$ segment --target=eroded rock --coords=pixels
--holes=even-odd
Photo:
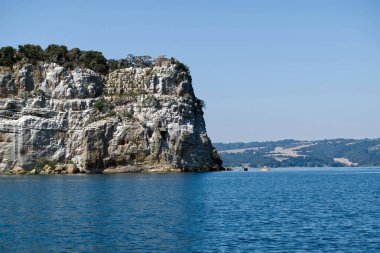
[[[77,168],[76,167],[74,164],[67,164],[66,166],[66,170],[68,174],[75,174],[79,172],[79,169]]]
[[[12,69],[0,67],[0,164],[0,171],[10,171],[16,163],[28,170],[32,169],[39,158],[60,162],[53,168],[47,164],[39,174],[65,173],[63,165],[67,160],[75,163],[66,165],[67,173],[135,172],[146,171],[204,171],[220,169],[221,164],[207,134],[202,110],[203,102],[195,97],[191,82],[191,77],[186,69],[179,68],[178,63],[168,60],[146,68],[132,67],[113,71],[105,77],[91,70],[77,68],[72,70],[53,64],[40,63],[36,65],[16,65]]]
[[[43,172],[44,170],[45,174],[51,174],[53,171],[51,167],[52,166],[46,165],[43,167]]]
[[[26,174],[26,172],[22,167],[18,166],[17,166],[12,169],[12,170],[14,174],[19,175]]]

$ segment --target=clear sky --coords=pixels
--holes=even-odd
[[[54,43],[83,49],[102,51],[107,58],[123,58],[128,54],[157,56],[161,55],[174,56],[190,67],[197,96],[206,101],[205,117],[208,133],[214,142],[255,141],[291,138],[308,140],[343,137],[349,138],[380,137],[380,1],[363,0],[273,1],[238,1],[175,0],[97,1],[72,0],[60,1],[0,0],[0,45],[39,44],[44,47]]]

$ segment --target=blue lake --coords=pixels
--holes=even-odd
[[[156,252],[250,252],[254,251],[277,252],[380,252],[380,169],[373,168],[331,169],[273,169],[268,172],[251,171],[243,172],[185,173],[173,174],[143,174],[52,176],[0,176],[0,252],[114,252],[127,251]]]

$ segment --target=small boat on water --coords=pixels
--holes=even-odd
[[[248,165],[244,164],[242,165],[243,171],[248,171]]]
[[[267,172],[271,169],[270,168],[265,166],[260,169],[262,172]]]

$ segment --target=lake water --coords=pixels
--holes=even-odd
[[[52,176],[0,176],[0,252],[118,252],[122,251],[163,252],[234,252],[238,251],[303,252],[380,252],[380,169],[367,168],[337,169],[273,169],[269,172],[250,171],[246,172],[181,173],[177,174],[143,174]]]

